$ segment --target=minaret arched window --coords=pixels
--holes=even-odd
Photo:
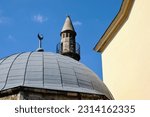
[[[66,33],[66,37],[68,37],[68,33]]]

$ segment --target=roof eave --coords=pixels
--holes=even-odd
[[[25,91],[29,92],[33,92],[47,94],[56,94],[60,95],[58,94],[65,95],[69,95],[70,93],[73,94],[73,93],[79,95],[77,96],[83,95],[96,97],[100,97],[98,98],[102,97],[107,100],[114,100],[114,98],[112,97],[107,96],[104,94],[99,94],[89,93],[81,92],[69,91],[57,90],[40,88],[33,87],[23,86],[18,86],[16,87],[15,87],[1,91],[0,92],[0,98],[11,95],[16,94],[17,94],[21,91],[25,92]]]
[[[95,51],[100,52],[102,53],[109,44],[113,39],[119,31],[123,25],[127,20],[129,16],[133,5],[135,0],[123,0],[121,7],[118,13],[110,25],[107,29],[104,34],[100,39],[94,48]]]

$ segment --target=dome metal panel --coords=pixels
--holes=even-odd
[[[66,91],[77,92],[93,94],[101,95],[105,95],[105,96],[110,99],[114,99],[113,98],[107,87],[105,85],[97,76],[97,75],[84,65],[77,61],[69,57],[58,54],[56,54],[49,52],[29,52],[25,53],[22,53],[13,55],[0,60],[0,91],[19,86],[23,86],[39,88],[43,88],[51,90],[57,90]]]

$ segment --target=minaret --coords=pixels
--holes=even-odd
[[[60,34],[61,38],[61,40],[60,44],[57,45],[57,53],[59,53],[63,55],[69,56],[69,57],[73,58],[78,61],[80,60],[80,46],[77,42],[76,44],[75,36],[76,38],[76,33],[73,26],[71,19],[68,15],[66,19],[63,27]]]

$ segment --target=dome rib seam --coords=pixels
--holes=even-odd
[[[6,59],[10,57],[11,56],[8,56],[2,60],[0,64],[1,65]],[[4,88],[2,87],[0,90],[2,90]],[[7,77],[6,76],[6,78],[7,78]]]
[[[58,69],[59,67],[61,81],[62,86],[63,88],[63,82],[61,70],[58,59],[57,58],[56,56],[56,60],[58,64]]]
[[[5,58],[1,61],[0,66],[8,57],[9,59],[9,56]]]
[[[29,53],[26,64],[25,68],[24,77],[23,84],[22,84],[24,87],[25,82],[27,69],[29,60],[30,57],[33,52],[33,51]]]
[[[2,90],[6,87],[9,75],[11,69],[16,59],[22,54],[24,53],[21,53],[17,55],[16,56],[12,62],[9,68],[6,79],[5,83],[2,89],[0,90]]]
[[[78,78],[75,70],[73,66],[73,70],[74,70],[77,81],[79,87],[80,87],[79,83],[78,79],[79,80]]]

